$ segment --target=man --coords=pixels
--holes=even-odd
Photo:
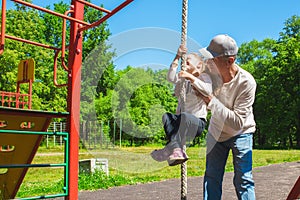
[[[202,97],[207,104],[207,108],[211,111],[211,117],[208,129],[207,139],[206,170],[204,178],[203,191],[203,196],[205,200],[217,200],[221,199],[222,193],[222,184],[227,158],[231,149],[233,155],[234,177],[233,181],[238,199],[245,200],[255,200],[254,182],[252,175],[252,159],[253,135],[256,125],[254,119],[252,106],[255,99],[256,83],[252,75],[238,66],[235,62],[238,51],[237,45],[234,39],[227,35],[217,35],[211,41],[208,47],[201,49],[200,52],[207,60],[207,69],[212,77],[214,93],[206,92],[205,87],[203,87]],[[194,84],[201,88],[201,81],[194,79],[187,72],[180,72],[180,76],[188,78]]]

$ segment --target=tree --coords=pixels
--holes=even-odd
[[[293,16],[287,20],[278,40],[266,39],[261,42],[255,40],[246,44],[242,44],[240,49],[239,62],[242,66],[253,74],[257,82],[257,89],[256,100],[254,106],[254,111],[257,123],[257,135],[255,135],[256,142],[261,146],[293,147],[295,140],[297,147],[300,147],[299,142],[299,109],[299,87],[300,83],[299,72],[299,44],[300,18],[297,16]]]
[[[131,141],[132,145],[134,140],[143,142],[141,143],[152,141],[161,142],[164,137],[161,120],[162,114],[165,112],[174,112],[176,108],[177,102],[173,95],[172,85],[166,81],[166,70],[162,71],[155,71],[155,72],[148,68],[147,70],[140,68],[128,67],[120,73],[120,79],[115,87],[112,97],[113,113],[114,117],[118,119],[122,119],[122,125],[124,134],[123,138]]]
[[[283,112],[286,119],[285,122],[286,123],[285,130],[287,129],[289,142],[291,147],[293,146],[293,140],[296,140],[296,144],[299,149],[300,145],[300,61],[299,63],[300,57],[300,17],[294,15],[285,22],[285,26],[283,30],[280,34],[277,49],[278,54],[275,57],[275,64],[281,66],[280,74],[279,72],[277,81],[282,84],[282,88],[284,93],[284,98],[282,102],[285,107],[285,112]]]

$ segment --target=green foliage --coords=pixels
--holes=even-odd
[[[83,50],[83,59],[85,59],[89,54],[91,52],[99,45],[104,45],[105,42],[110,34],[109,30],[107,28],[107,22],[104,22],[98,26],[88,30],[84,32],[83,37],[84,37]],[[85,11],[84,20],[89,23],[92,23],[98,20],[103,17],[103,13],[90,7],[85,6]],[[108,60],[110,60],[109,57]]]
[[[61,46],[62,42],[62,31],[63,19],[59,17],[57,17],[51,14],[42,12],[40,15],[46,25],[46,28],[44,33],[45,35],[46,42],[53,45],[58,47]],[[62,1],[54,5],[54,11],[59,12],[57,13],[63,14],[68,10],[69,6],[68,4],[64,3]],[[69,33],[70,29],[70,27],[71,26],[67,26],[66,33]],[[69,34],[66,34],[66,41],[69,41]],[[45,8],[50,9],[50,5]],[[67,19],[67,24],[69,25],[69,21]]]
[[[109,111],[111,107],[110,98],[112,91],[114,85],[118,78],[115,73],[113,64],[111,60],[113,59],[114,53],[109,51],[109,46],[107,46],[103,43],[101,43],[87,56],[83,63],[82,68],[81,85],[82,89],[81,94],[81,120],[97,120],[95,110],[100,110],[105,112],[98,112],[98,118],[104,120],[111,119],[112,114]],[[101,103],[101,109],[94,106],[99,104],[98,103]]]
[[[122,75],[114,89],[112,97],[113,111],[114,118],[122,119],[122,129],[125,134],[123,139],[133,140],[137,138],[141,139],[143,144],[145,142],[161,140],[164,136],[162,129],[161,117],[163,113],[167,111],[170,112],[176,110],[176,100],[172,95],[172,87],[166,80],[165,78],[167,70],[155,72],[150,69],[132,68],[128,67],[121,73]]]
[[[300,147],[300,71],[300,56],[299,52],[300,46],[300,20],[299,16],[293,16],[285,22],[284,31],[280,33],[280,37],[278,41],[266,39],[261,42],[255,40],[241,46],[239,60],[243,67],[252,73],[256,80],[258,85],[254,109],[257,125],[257,131],[255,135],[255,141],[258,146],[276,146],[288,148]]]
[[[128,185],[133,184],[136,182],[136,178],[122,175],[107,176],[106,174],[101,171],[94,171],[96,172],[91,174],[87,173],[80,173],[79,176],[79,182],[78,186],[79,190],[96,190],[100,188],[105,189],[112,187],[124,185]]]
[[[22,188],[18,193],[18,197],[22,198],[32,196],[43,196],[47,194],[51,195],[54,194],[59,194],[63,193],[62,187],[63,189],[64,184],[63,180],[59,180],[59,181],[46,184],[42,184],[38,182],[34,182],[30,184],[30,183],[25,186],[20,187]]]

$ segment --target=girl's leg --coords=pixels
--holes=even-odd
[[[177,115],[170,113],[165,113],[162,117],[162,119],[164,130],[168,140],[170,140],[171,136],[172,135],[178,132],[179,126],[178,122],[176,121],[181,119],[177,119],[179,118],[179,115]]]
[[[179,131],[180,135],[178,143],[180,143],[182,147],[184,145],[188,145],[196,138],[194,137],[200,136],[205,128],[206,124],[206,122],[205,121],[194,116],[194,115],[183,112],[180,116],[180,122]]]

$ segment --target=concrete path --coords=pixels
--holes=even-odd
[[[79,193],[79,199],[82,200],[156,200],[180,200],[180,179],[173,179],[165,181],[128,186],[115,187],[110,189],[90,192],[86,191]],[[253,170],[253,174],[255,182],[257,200],[285,200],[300,175],[300,162],[295,162],[278,164],[262,167],[258,167]],[[187,200],[201,200],[203,196],[202,195],[203,190],[202,189],[203,177],[192,177],[188,179],[188,193]],[[226,173],[224,177],[223,188],[223,200],[237,200],[232,182],[233,173]]]

